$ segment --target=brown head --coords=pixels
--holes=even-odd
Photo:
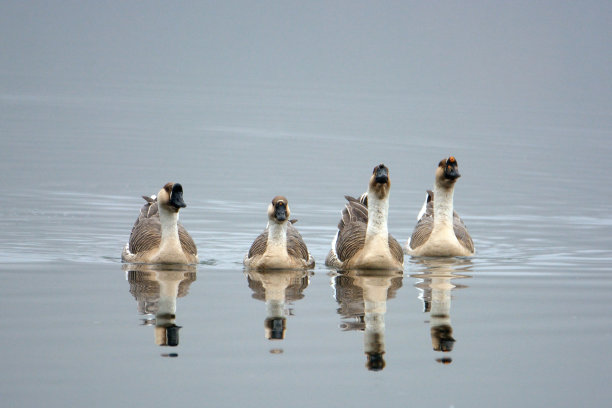
[[[270,221],[275,222],[281,224],[288,221],[290,215],[290,211],[287,199],[283,196],[275,196],[268,207],[268,217]]]
[[[182,208],[187,207],[183,199],[183,189],[181,185],[182,184],[169,182],[160,190],[157,197],[158,205],[166,210],[170,212],[178,212]]]
[[[380,164],[374,168],[369,184],[369,190],[376,194],[377,198],[382,199],[388,196],[390,188],[389,170],[384,164]]]
[[[443,187],[449,188],[453,186],[457,180],[461,176],[458,170],[458,165],[457,161],[454,156],[450,156],[449,158],[441,160],[436,171],[436,183]]]

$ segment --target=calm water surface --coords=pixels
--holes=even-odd
[[[610,78],[594,67],[589,73],[605,90],[579,100],[571,83],[555,77],[534,90],[495,65],[490,93],[427,91],[435,81],[423,75],[424,86],[369,80],[357,67],[339,82],[328,78],[299,81],[282,74],[302,59],[292,54],[276,80],[228,74],[220,80],[155,71],[111,73],[30,69],[0,70],[0,231],[0,296],[3,313],[0,399],[2,407],[45,406],[311,406],[605,406],[612,398],[609,381],[612,339],[612,223],[609,178],[612,149],[612,116],[605,88]],[[451,154],[457,158],[462,176],[455,190],[455,207],[471,232],[478,253],[470,259],[406,259],[403,274],[338,273],[323,266],[346,194],[361,195],[375,164],[386,163],[392,179],[389,230],[403,244],[410,235],[438,161]],[[143,201],[139,196],[154,194],[168,181],[182,182],[186,204],[180,218],[198,245],[201,263],[191,268],[136,267],[120,263],[120,253]],[[312,272],[246,273],[241,262],[253,239],[265,228],[267,203],[278,193],[288,197],[298,227],[318,264]],[[539,54],[549,43],[537,43],[526,51],[539,62],[552,64],[557,55]],[[508,89],[494,86],[501,79],[509,81]],[[324,71],[321,63],[313,66],[313,76]],[[146,64],[144,54],[135,54],[136,63]],[[387,57],[383,48],[373,59]],[[69,54],[79,64],[87,62]]]
[[[3,141],[4,184],[0,276],[6,328],[1,340],[5,353],[0,393],[9,406],[45,404],[106,406],[126,403],[231,406],[241,404],[264,406],[279,400],[298,406],[361,404],[432,404],[436,406],[494,405],[569,406],[583,403],[586,394],[594,406],[609,399],[606,371],[612,337],[610,260],[612,221],[603,202],[585,199],[585,191],[605,181],[605,175],[586,177],[588,163],[606,162],[611,142],[598,131],[586,132],[595,145],[590,150],[577,143],[586,130],[561,123],[568,147],[553,146],[536,124],[506,125],[493,134],[466,130],[432,139],[396,133],[372,140],[365,130],[349,138],[356,124],[327,135],[331,112],[300,124],[293,116],[310,117],[327,98],[301,89],[286,91],[264,87],[250,91],[269,102],[263,107],[238,90],[229,90],[217,111],[207,112],[209,96],[220,90],[197,89],[202,117],[182,121],[174,104],[147,105],[146,89],[131,89],[132,95],[118,95],[112,112],[101,113],[107,96],[21,95],[3,96],[3,134],[23,134]],[[380,161],[389,165],[393,182],[389,230],[402,242],[408,238],[438,160],[451,152],[457,157],[463,176],[456,187],[455,204],[474,237],[478,252],[472,259],[416,260],[407,258],[403,274],[337,274],[323,266],[345,194],[359,195],[366,187],[371,168]],[[182,182],[188,206],[180,215],[199,247],[202,263],[191,269],[163,271],[152,267],[138,269],[120,264],[120,253],[141,204],[140,194],[154,194],[168,179]],[[318,263],[313,273],[246,274],[240,262],[251,242],[266,225],[265,206],[276,193],[288,196],[300,229]],[[278,128],[267,128],[261,119],[223,118],[223,110],[240,100],[247,111],[262,110],[261,116],[279,115]],[[145,106],[139,120],[119,115],[135,104]],[[156,120],[180,122],[179,131],[160,130]],[[518,112],[546,123],[560,119],[555,115]],[[488,121],[494,113],[483,107],[464,108]],[[368,116],[369,95],[363,95],[353,106]],[[174,89],[175,102],[195,97],[190,90]],[[377,97],[387,108],[402,102],[401,97]],[[335,100],[347,100],[352,97],[340,89],[328,91]],[[303,105],[299,116],[291,106],[298,98]],[[284,127],[295,122],[304,128],[292,132]],[[51,135],[33,132],[46,124]],[[578,113],[566,121],[588,121]],[[511,132],[515,142],[503,145]],[[331,154],[344,149],[349,156]],[[26,109],[35,120],[23,118]]]

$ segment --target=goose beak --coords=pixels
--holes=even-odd
[[[184,208],[187,206],[186,205],[183,199],[183,191],[182,187],[179,183],[175,183],[173,186],[170,198],[170,205],[178,209],[180,208]]]
[[[376,168],[374,173],[375,175],[375,181],[378,183],[383,184],[388,182],[388,171],[387,167],[382,164]]]
[[[455,180],[462,176],[461,175],[458,170],[458,165],[456,159],[452,156],[446,161],[446,165],[444,173],[446,178],[451,180]]]
[[[450,166],[447,166],[446,170],[445,171],[445,176],[447,179],[454,180],[455,180],[462,176],[461,175],[458,171],[459,170]]]
[[[284,221],[287,219],[287,215],[286,206],[283,202],[281,202],[276,205],[274,215],[276,219],[280,222]]]

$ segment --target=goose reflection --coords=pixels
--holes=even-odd
[[[177,298],[187,296],[190,285],[196,280],[196,267],[192,265],[156,265],[134,264],[124,264],[123,268],[126,272],[126,277],[130,286],[130,292],[137,301],[139,313],[146,316],[143,322],[144,326],[154,325],[154,339],[156,345],[163,346],[176,347],[179,343],[179,330],[181,326],[176,325],[176,316]],[[177,353],[170,353],[163,356],[177,357]]]
[[[402,285],[402,272],[392,271],[378,271],[370,270],[366,271],[354,270],[332,277],[332,285],[335,291],[335,298],[339,305],[338,312],[345,320],[341,327],[344,330],[359,330],[364,332],[364,352],[367,358],[366,366],[369,370],[376,371],[383,370],[386,364],[384,359],[385,349],[385,318],[387,300],[395,297],[397,291]]]
[[[252,289],[253,293],[252,297],[265,302],[266,306],[266,317],[264,321],[265,333],[265,337],[269,340],[282,340],[285,338],[286,330],[287,315],[292,315],[292,308],[287,308],[287,303],[291,303],[304,297],[303,290],[309,286],[309,272],[301,270],[275,270],[263,271],[249,270],[245,272],[248,282],[248,286]],[[271,353],[281,353],[282,349],[272,349]]]
[[[421,258],[412,262],[422,268],[422,272],[410,276],[420,279],[415,286],[420,292],[419,298],[423,301],[423,311],[430,314],[429,324],[433,351],[449,354],[452,350],[456,341],[453,335],[453,328],[451,322],[451,293],[453,289],[467,288],[467,286],[453,283],[451,280],[472,277],[463,273],[470,271],[472,265],[470,259],[454,258]],[[449,355],[435,359],[440,363],[449,364],[453,361]]]

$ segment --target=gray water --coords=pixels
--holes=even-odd
[[[3,312],[0,405],[5,406],[309,406],[606,406],[612,397],[608,376],[612,338],[612,229],[610,175],[612,151],[611,28],[612,9],[607,2],[481,4],[445,3],[359,4],[211,3],[189,8],[183,5],[4,2],[0,7],[0,231],[0,304]],[[389,230],[402,244],[409,237],[439,159],[455,155],[462,174],[455,191],[455,207],[474,238],[477,254],[469,259],[406,259],[403,274],[341,275],[323,266],[346,194],[361,195],[375,164],[386,163],[392,180]],[[119,257],[145,195],[155,194],[168,180],[183,184],[186,204],[180,218],[198,245],[201,263],[190,269],[122,266]],[[311,273],[246,274],[241,262],[252,241],[265,228],[267,203],[277,194],[285,195],[317,265]]]

